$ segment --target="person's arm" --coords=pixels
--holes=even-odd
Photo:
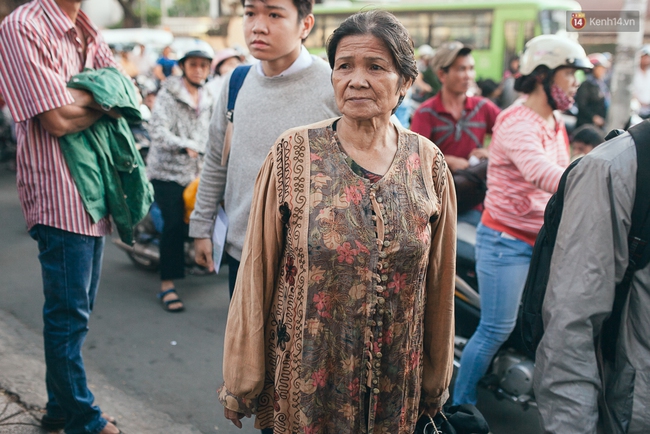
[[[211,237],[218,206],[223,199],[227,175],[227,166],[221,164],[226,129],[228,121],[226,115],[228,92],[228,85],[223,85],[210,123],[208,139],[196,200],[195,207],[190,218],[189,236],[195,239],[195,260],[201,265],[209,269],[213,269]],[[224,82],[228,83],[229,75]]]
[[[503,126],[501,132],[502,136],[501,140],[506,150],[507,155],[517,168],[526,181],[547,192],[552,193],[556,191],[565,168],[554,162],[549,160],[544,152],[540,135],[544,133],[538,127],[534,127],[528,122],[516,122]],[[564,144],[556,152],[568,152]]]
[[[421,410],[429,411],[431,415],[438,411],[448,396],[448,389],[453,373],[454,333],[454,300],[456,257],[456,198],[452,175],[447,168],[441,154],[438,155],[433,170],[435,193],[440,200],[440,212],[438,217],[432,224],[432,237],[426,281],[426,301],[424,323],[423,350],[424,348]]]
[[[230,306],[224,340],[223,377],[225,382],[219,391],[219,399],[226,409],[225,414],[235,425],[241,426],[239,419],[245,415],[249,416],[257,411],[257,399],[264,387],[266,367],[266,345],[265,328],[270,310],[279,270],[279,266],[284,244],[284,229],[279,211],[274,154],[270,153],[259,173],[256,181],[243,251],[236,286]]]
[[[616,157],[627,164],[622,168],[612,171],[612,163],[589,154],[568,175],[565,193],[564,208],[551,263],[549,280],[543,306],[544,334],[537,351],[534,380],[535,392],[545,433],[582,434],[595,433],[598,416],[597,399],[602,388],[594,343],[600,332],[603,322],[612,310],[616,283],[621,280],[627,265],[627,240],[635,191],[633,183],[637,159],[632,155]],[[628,136],[610,146],[625,146],[624,141],[631,140]],[[634,153],[634,146],[630,146],[626,152]],[[634,161],[634,167],[628,163]]]
[[[161,64],[156,64],[153,69],[153,74],[155,77],[156,78],[162,82],[163,81],[165,81],[166,77],[163,72],[163,68]]]
[[[203,149],[197,142],[189,138],[182,137],[175,135],[171,132],[173,124],[177,119],[178,104],[175,98],[164,88],[159,93],[154,104],[151,117],[147,129],[150,135],[152,143],[157,147],[170,151],[182,152],[182,150],[193,151],[197,153]]]

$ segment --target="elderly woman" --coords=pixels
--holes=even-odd
[[[257,413],[256,427],[275,433],[412,433],[419,416],[425,412],[434,415],[445,400],[452,373],[456,211],[454,189],[442,153],[427,139],[394,125],[389,119],[417,75],[412,43],[405,28],[390,14],[379,10],[352,15],[331,35],[327,49],[335,95],[342,117],[286,131],[276,142],[258,176],[242,260],[231,305],[225,337],[224,384],[218,393],[228,419],[241,428],[240,417]]]

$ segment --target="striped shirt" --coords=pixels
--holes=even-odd
[[[110,233],[110,223],[107,217],[95,223],[84,209],[83,204],[60,149],[58,138],[48,133],[41,125],[36,115],[73,103],[74,99],[66,88],[66,84],[72,76],[80,72],[86,67],[100,68],[116,65],[111,52],[94,26],[83,12],[79,11],[76,23],[83,30],[87,45],[85,56],[74,23],[53,0],[34,0],[16,9],[0,24],[0,89],[16,122],[17,150],[17,181],[19,196],[28,229],[37,224],[41,224],[84,235],[101,236]]]
[[[505,110],[498,116],[490,148],[490,157],[488,165],[487,180],[488,189],[484,203],[485,207],[482,223],[494,230],[506,233],[530,244],[534,244],[537,235],[543,223],[543,216],[546,205],[551,196],[557,189],[562,174],[569,163],[568,140],[564,124],[559,115],[555,114],[556,124],[555,130],[538,114],[524,105],[517,104]]]

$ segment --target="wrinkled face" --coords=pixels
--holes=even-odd
[[[397,106],[400,96],[404,96],[411,83],[404,83],[400,88],[400,76],[394,64],[392,56],[382,41],[372,35],[353,35],[341,39],[336,50],[332,79],[337,105],[343,115],[357,121],[369,120],[376,117],[390,117],[392,110]]]
[[[458,94],[464,94],[471,88],[474,82],[476,74],[474,67],[475,63],[472,54],[464,56],[458,56],[449,67],[447,73],[441,70],[438,72],[438,76],[444,88],[451,93]]]
[[[574,97],[577,91],[578,86],[578,82],[576,78],[575,74],[577,70],[574,68],[567,67],[565,68],[559,68],[555,73],[553,77],[553,82],[565,92],[568,96]]]
[[[244,7],[244,33],[249,52],[257,59],[264,61],[274,61],[290,55],[302,44],[302,40],[307,37],[313,26],[313,15],[309,15],[302,20],[298,20],[298,11],[292,0],[246,0]]]
[[[234,69],[239,65],[242,63],[239,57],[231,57],[231,58],[224,60],[219,66],[218,71],[219,75],[223,75],[222,76],[227,74]]]
[[[209,74],[210,70],[211,63],[208,59],[193,57],[191,57],[186,59],[181,67],[183,70],[187,78],[193,83],[203,83],[207,78]]]

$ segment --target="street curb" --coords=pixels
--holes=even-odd
[[[0,309],[0,387],[18,396],[21,403],[29,407],[44,408],[47,400],[45,381],[45,367],[41,335],[32,331],[8,312]],[[130,396],[110,383],[104,375],[86,366],[86,372],[90,387],[102,411],[118,419],[118,426],[124,434],[158,434],[162,432],[169,434],[200,434],[201,432],[189,424],[180,424],[173,421],[169,415],[152,409],[143,402]],[[3,431],[0,426],[0,433],[9,431]],[[37,429],[33,432],[43,432]]]

